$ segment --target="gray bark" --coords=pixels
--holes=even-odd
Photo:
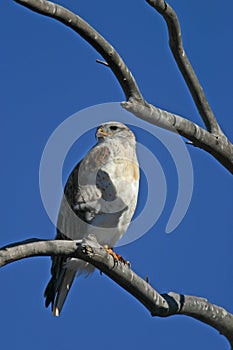
[[[75,241],[53,240],[49,241],[37,239],[32,239],[16,243],[3,247],[0,251],[0,267],[21,259],[37,256],[54,256],[75,257],[86,261],[92,264],[108,276],[137,299],[141,303],[148,309],[152,316],[166,317],[179,314],[190,316],[203,322],[213,327],[227,338],[233,348],[233,315],[221,307],[210,303],[206,299],[198,297],[179,294],[172,292],[165,294],[161,294],[157,291],[146,281],[141,278],[127,265],[121,262],[116,262],[113,258],[96,240],[94,236],[89,236],[86,240],[80,241]]]
[[[53,18],[63,23],[77,33],[102,55],[106,62],[98,61],[111,69],[119,83],[125,95],[126,101],[122,102],[121,106],[138,117],[161,127],[180,134],[191,141],[193,145],[202,149],[213,155],[226,169],[233,173],[233,146],[222,131],[207,101],[201,86],[185,53],[183,46],[178,18],[170,6],[163,0],[147,0],[147,2],[161,14],[167,23],[171,51],[185,80],[202,119],[205,125],[205,129],[192,122],[187,118],[162,110],[148,103],[143,97],[132,74],[116,50],[92,27],[77,15],[61,6],[45,0],[14,0],[18,3],[34,11]],[[233,315],[220,307],[209,303],[206,299],[174,293],[160,294],[145,281],[138,276],[126,265],[114,262],[112,257],[100,245],[87,242],[61,241],[45,241],[34,239],[17,243],[0,249],[0,267],[17,260],[34,256],[49,256],[60,255],[68,257],[77,257],[93,264],[140,301],[150,312],[154,316],[166,317],[177,314],[181,314],[193,317],[213,327],[226,337],[233,348]]]
[[[137,116],[161,127],[178,133],[191,141],[193,145],[206,151],[216,158],[226,169],[233,173],[233,146],[224,134],[219,126],[207,101],[201,86],[186,55],[182,45],[181,33],[177,16],[170,6],[162,0],[147,0],[147,2],[157,10],[164,18],[168,26],[170,47],[181,72],[182,73],[199,112],[208,130],[206,130],[185,118],[176,115],[176,122],[179,118],[179,123],[173,123],[175,114],[160,110],[148,103],[143,97],[132,74],[118,53],[99,33],[80,17],[65,8],[61,6],[45,0],[14,0],[18,3],[36,12],[53,18],[63,23],[72,29],[77,33],[102,55],[105,60],[119,82],[127,100],[121,106]],[[158,124],[156,116],[160,111],[160,119]],[[150,114],[150,118],[146,117]],[[133,102],[133,109],[131,106]]]
[[[190,91],[194,101],[201,116],[206,126],[207,130],[211,133],[219,135],[223,135],[223,134],[210,107],[196,75],[187,56],[183,47],[181,31],[178,18],[175,12],[170,5],[163,0],[146,0],[149,4],[161,14],[165,20],[168,28],[169,38],[169,42],[170,48],[178,66],[181,72]]]

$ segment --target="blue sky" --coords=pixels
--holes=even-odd
[[[0,6],[0,44],[1,56],[0,63],[1,129],[0,134],[1,156],[1,226],[0,245],[33,237],[44,238],[54,238],[55,229],[42,204],[39,186],[39,167],[43,149],[52,132],[66,119],[78,111],[97,104],[122,101],[125,97],[109,69],[94,62],[100,56],[74,33],[61,24],[30,11],[9,0],[2,0]],[[228,349],[228,343],[215,330],[191,318],[179,316],[164,319],[154,318],[135,300],[107,277],[96,272],[88,279],[80,278],[73,286],[61,316],[58,320],[52,316],[49,310],[44,308],[43,291],[49,278],[50,258],[34,258],[12,264],[1,270],[1,343],[3,348],[48,349],[52,347],[60,350],[72,347],[91,349],[111,346],[111,350],[128,348],[187,349]],[[206,153],[196,148],[188,147],[194,170],[194,189],[190,206],[181,224],[170,234],[164,233],[177,193],[177,175],[173,161],[165,149],[140,130],[135,130],[137,139],[153,152],[162,166],[167,182],[167,196],[164,210],[155,225],[144,236],[133,243],[118,248],[118,252],[130,261],[135,272],[143,277],[148,275],[151,284],[161,292],[171,291],[204,297],[232,312],[233,277],[232,270],[232,211],[233,207],[231,175]],[[146,100],[159,107],[187,117],[197,123],[202,124],[189,93],[168,49],[166,27],[161,17],[143,1],[136,2],[121,0],[111,3],[106,0],[89,3],[85,1],[64,0],[59,2],[80,15],[109,40],[122,56],[132,71]],[[171,0],[170,4],[175,8],[180,18],[185,49],[201,82],[210,104],[222,128],[232,141],[233,137],[232,119],[233,49],[231,42],[233,32],[232,17],[233,5],[230,0],[226,0],[223,7],[220,2],[204,1],[199,8],[196,1]],[[90,131],[73,146],[66,158],[63,171],[64,179],[75,164],[95,142],[94,131]],[[147,199],[144,173],[140,194],[139,213]]]

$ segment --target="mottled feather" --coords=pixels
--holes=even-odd
[[[139,169],[136,154],[136,144],[134,134],[124,124],[116,122],[110,122],[100,126],[97,130],[96,134],[98,142],[87,154],[84,158],[72,171],[66,183],[57,221],[57,232],[56,239],[69,239],[76,240],[85,238],[90,234],[94,234],[98,242],[102,245],[106,244],[112,247],[126,231],[135,210],[137,200],[139,180]],[[59,257],[53,257],[52,262],[51,273],[52,277],[47,286],[44,293],[46,300],[45,302],[46,308],[50,303],[55,316],[59,315],[76,274],[86,273],[87,275],[95,270],[93,266],[79,259],[74,259]]]

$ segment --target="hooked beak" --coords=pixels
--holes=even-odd
[[[111,135],[112,133],[105,132],[103,129],[103,128],[100,127],[97,131],[96,133],[96,137],[98,138]]]

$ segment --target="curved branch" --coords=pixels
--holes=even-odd
[[[0,249],[0,267],[21,259],[37,256],[57,256],[61,255],[65,257],[75,257],[91,263],[111,278],[131,294],[135,296],[153,315],[159,314],[161,316],[166,314],[168,309],[168,305],[165,299],[158,293],[145,281],[138,276],[126,265],[120,263],[116,264],[114,261],[112,256],[98,243],[93,235],[89,235],[88,239],[81,241],[48,240],[31,239],[6,246]]]
[[[135,115],[141,118],[159,126],[177,132],[181,135],[192,141],[194,145],[206,151],[211,154],[228,170],[233,174],[233,146],[227,138],[215,124],[214,120],[211,116],[211,110],[208,115],[207,102],[200,92],[197,85],[195,89],[199,92],[200,106],[203,103],[203,110],[205,110],[206,120],[209,120],[208,130],[215,131],[215,135],[208,132],[185,118],[178,116],[174,119],[174,114],[161,110],[149,104],[144,100],[133,76],[130,71],[114,48],[93,28],[81,18],[65,8],[61,6],[45,0],[13,0],[18,3],[34,11],[58,20],[75,31],[102,55],[110,69],[111,69],[119,82],[125,94],[127,102],[122,103],[122,106]],[[155,1],[151,0],[150,3],[157,3],[165,4],[163,0]],[[159,114],[159,123],[157,120]],[[171,24],[169,28],[173,28]],[[192,80],[190,77],[190,85]],[[173,35],[172,38],[177,36]]]
[[[228,312],[224,309],[210,303],[205,299],[193,296],[182,295],[171,292],[167,294],[161,294],[151,287],[149,283],[145,281],[132,271],[130,267],[120,262],[116,264],[110,254],[98,243],[93,235],[89,235],[85,240],[75,241],[53,240],[49,241],[37,239],[32,239],[16,243],[3,247],[0,251],[0,267],[21,259],[37,256],[55,256],[75,257],[86,261],[92,264],[103,272],[137,299],[149,310],[152,316],[168,317],[172,315],[181,314],[193,317],[213,327],[226,337],[233,347],[233,315]]]
[[[124,92],[127,100],[131,96],[139,100],[143,100],[142,96],[135,80],[133,76],[124,62],[120,56],[114,48],[92,27],[85,21],[80,17],[67,9],[59,5],[49,1],[43,0],[16,0],[14,1],[34,11],[49,17],[51,17],[61,22],[72,29],[77,33],[91,45],[104,58],[115,75],[121,86]]]
[[[178,66],[183,76],[192,96],[198,110],[205,124],[208,131],[214,134],[219,135],[223,135],[223,134],[211,109],[198,79],[187,56],[183,47],[182,40],[181,31],[179,21],[177,16],[175,12],[170,5],[163,0],[146,0],[149,4],[161,14],[165,20],[168,28],[169,38],[169,45]]]

